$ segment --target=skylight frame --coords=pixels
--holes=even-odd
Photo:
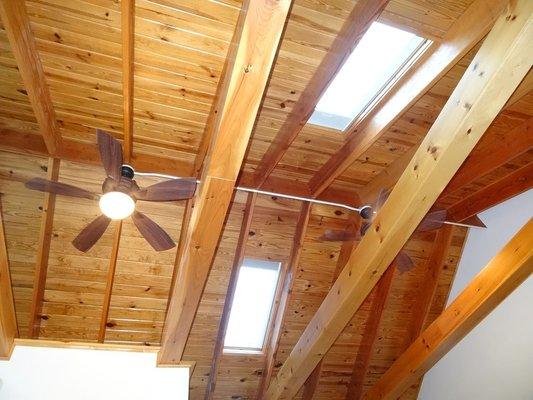
[[[372,113],[385,97],[387,97],[395,86],[406,74],[410,72],[413,65],[417,63],[426,52],[426,50],[434,44],[432,40],[419,34],[379,20],[378,24],[387,26],[414,35],[421,40],[421,41],[405,59],[388,79],[376,92],[370,99],[343,129],[337,128],[326,124],[314,123],[310,121],[317,110],[316,108],[335,80],[342,69],[344,64],[336,71],[335,75],[319,98],[311,115],[307,123],[320,128],[336,131],[342,134],[346,133],[356,128],[368,115]],[[318,111],[324,115],[328,114],[334,117],[347,118],[340,114],[329,114],[327,111]],[[352,54],[357,49],[357,45],[352,51],[345,61],[348,61]]]
[[[281,288],[281,283],[283,271],[283,263],[280,261],[267,260],[247,257],[243,261],[239,267],[233,300],[228,317],[228,322],[224,338],[223,349],[223,354],[263,354],[273,324],[275,307]],[[273,287],[271,300],[265,321],[265,328],[262,337],[262,342],[261,347],[256,347],[238,346],[226,345],[226,338],[229,332],[231,317],[236,299],[235,295],[238,290],[239,280],[243,267],[246,267],[247,262],[253,264],[247,266],[250,268],[258,268],[253,266],[254,263],[261,264],[271,264],[272,270],[275,270],[276,274],[275,283]],[[257,267],[261,269],[263,267]]]

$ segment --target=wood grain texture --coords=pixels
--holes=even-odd
[[[309,185],[313,194],[318,195],[328,187],[332,182],[376,141],[384,131],[388,129],[400,115],[411,106],[487,33],[505,5],[505,1],[477,1],[458,19],[442,41],[433,45],[417,67],[402,83],[400,87],[393,89],[392,93],[377,108],[375,113],[371,113],[357,128],[357,133],[350,138],[335,155],[330,158],[310,180]]]
[[[183,257],[168,312],[159,359],[162,364],[180,362],[208,275],[226,214],[259,106],[279,42],[291,1],[265,2],[253,0],[243,8],[246,15],[242,20],[242,26],[238,26],[239,45],[232,63],[228,69],[229,81],[226,94],[219,99],[222,103],[213,138],[204,167],[196,204],[187,233]]]
[[[517,287],[533,273],[533,220],[530,220],[485,267],[430,326],[425,330],[420,335],[398,359],[393,365],[365,395],[364,399],[396,399],[406,389],[428,370],[464,337]]]
[[[266,399],[275,399],[293,395],[296,388],[304,382],[320,360],[322,354],[329,349],[359,306],[417,226],[467,156],[528,71],[532,63],[530,45],[532,32],[529,21],[533,4],[520,1],[500,17],[448,101],[406,170],[360,244],[352,254],[349,262],[326,297],[320,308],[306,328],[293,350],[267,391]],[[397,209],[405,210],[398,216]]]
[[[2,207],[0,202],[0,312],[0,359],[9,359],[11,355],[14,345],[14,340],[18,335],[18,329],[15,311],[9,266],[9,262],[4,227]],[[2,200],[0,196],[0,201]]]
[[[56,195],[51,193],[45,193],[42,208],[42,214],[41,225],[39,235],[33,286],[32,301],[29,320],[28,333],[28,338],[35,338],[39,336],[39,331],[41,322],[43,302],[43,298],[45,289],[48,265],[55,207]],[[59,176],[60,160],[55,158],[49,158],[47,169],[47,179],[53,181],[57,181]]]
[[[316,104],[337,73],[370,26],[379,16],[390,0],[363,0],[357,2],[331,46],[327,55],[323,58],[314,75],[301,94],[298,100],[292,107],[291,113],[287,117],[258,164],[254,173],[253,187],[261,187],[283,156],[302,128],[311,116]]]
[[[61,136],[45,75],[37,49],[24,1],[3,1],[0,5],[0,15],[5,29],[21,75],[36,119],[39,125],[40,131],[50,155],[56,156],[61,146]]]

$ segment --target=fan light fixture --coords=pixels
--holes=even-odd
[[[135,203],[132,198],[128,195],[122,192],[114,191],[106,193],[100,198],[99,203],[100,208],[103,214],[109,218],[116,220],[120,220],[125,218],[131,215],[135,208]]]

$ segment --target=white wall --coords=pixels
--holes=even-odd
[[[123,352],[117,351],[16,346],[10,361],[0,361],[0,400],[94,400],[115,399],[142,400],[151,399],[164,400],[168,399],[179,400],[188,398],[189,370],[185,368],[156,368],[156,353]]]
[[[531,276],[506,299],[469,334],[433,367],[425,376],[419,396],[420,400],[478,400],[533,400],[533,276]],[[455,280],[452,286],[449,303],[457,296],[472,279],[503,246],[533,215],[533,189],[480,214],[481,219],[486,223],[487,229],[470,229]]]

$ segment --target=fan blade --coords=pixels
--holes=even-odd
[[[447,217],[447,212],[444,208],[443,210],[437,210],[429,212],[422,220],[416,229],[416,232],[424,232],[438,229],[442,227]]]
[[[402,249],[395,259],[395,262],[397,267],[401,274],[402,273],[407,272],[411,270],[415,265],[414,261],[413,261],[409,255],[407,255]]]
[[[468,218],[462,221],[461,222],[461,223],[470,225],[482,228],[486,228],[486,226],[483,222],[478,216],[479,215],[475,215],[473,216]]]
[[[67,184],[49,180],[41,178],[34,178],[24,184],[28,189],[51,193],[59,195],[63,195],[67,196],[91,199],[95,199],[98,197],[96,195],[86,190]]]
[[[111,219],[104,215],[100,215],[84,228],[72,242],[75,248],[83,252],[87,251],[98,241],[105,231],[110,223]]]
[[[138,200],[153,201],[174,201],[192,198],[195,192],[197,184],[195,178],[187,178],[183,179],[174,179],[157,183],[134,193],[134,195]]]
[[[340,241],[344,242],[349,241],[353,241],[357,240],[357,235],[347,231],[335,230],[326,230],[322,236],[318,239],[325,241]]]
[[[121,143],[117,140],[113,138],[110,134],[99,129],[97,129],[97,141],[101,160],[107,175],[117,181],[119,181],[121,177],[121,167],[123,163],[123,155]]]
[[[161,251],[173,248],[175,244],[168,234],[157,224],[152,220],[142,213],[135,211],[132,215],[133,222],[141,234],[156,251]]]

